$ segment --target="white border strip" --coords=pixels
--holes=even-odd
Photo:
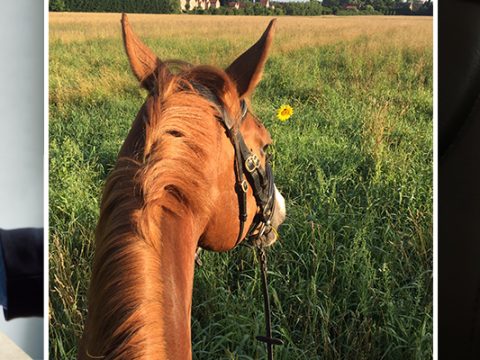
[[[44,194],[43,199],[44,205],[44,219],[43,223],[44,229],[44,319],[43,327],[44,331],[44,350],[43,348],[44,359],[49,359],[49,310],[49,266],[48,262],[49,256],[49,198],[49,155],[49,135],[49,91],[48,62],[49,58],[48,13],[49,0],[44,0],[44,45],[43,49],[44,73],[44,85],[43,89],[44,93],[44,149],[43,166]]]

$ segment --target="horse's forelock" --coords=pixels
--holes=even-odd
[[[200,107],[199,103],[204,102],[205,98],[198,89],[198,85],[202,86],[212,93],[220,103],[219,105],[234,119],[239,118],[240,111],[239,98],[237,91],[236,86],[224,70],[209,65],[194,66],[190,63],[179,60],[170,60],[160,63],[153,75],[156,83],[155,90],[151,95],[155,97],[161,102],[176,93],[188,90],[198,94],[199,99],[191,105]]]

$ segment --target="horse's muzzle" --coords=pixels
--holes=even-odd
[[[285,199],[278,190],[274,184],[275,196],[274,209],[270,227],[263,235],[261,240],[264,246],[269,246],[273,244],[278,238],[278,229],[280,225],[284,222],[286,215]]]

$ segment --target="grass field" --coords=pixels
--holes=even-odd
[[[281,239],[269,252],[274,331],[287,343],[275,349],[277,359],[427,359],[432,358],[432,18],[410,17],[281,17],[263,80],[253,99],[253,109],[271,131],[274,142],[274,168],[277,184],[287,200],[288,217],[281,231]],[[50,357],[57,359],[74,359],[86,312],[86,293],[94,249],[94,235],[102,187],[131,124],[146,95],[131,74],[122,46],[119,14],[50,14]],[[203,253],[203,267],[196,270],[192,315],[194,359],[265,359],[264,345],[253,340],[263,329],[263,314],[259,275],[252,251],[243,247],[228,253]],[[263,17],[132,15],[129,20],[140,37],[163,59],[177,58],[198,64],[205,63],[224,67],[259,37],[269,21]],[[275,119],[275,110],[284,102],[294,107],[295,115],[284,124]]]

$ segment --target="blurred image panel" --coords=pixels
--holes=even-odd
[[[439,211],[438,216],[438,348],[440,360],[457,359],[480,359],[480,158],[480,3],[476,1],[458,0],[440,0],[439,4],[438,89],[438,163],[439,167],[438,196]]]
[[[44,2],[37,0],[17,0],[3,3],[0,13],[0,42],[1,46],[0,73],[0,159],[1,166],[0,177],[0,228],[5,236],[15,239],[9,230],[23,228],[37,228],[36,233],[42,232],[43,222],[43,164],[44,146],[43,142],[44,116],[44,54],[43,50],[44,38]],[[3,346],[7,343],[18,347],[20,351],[35,359],[43,359],[43,318],[29,315],[7,321],[8,315],[0,310],[0,355],[5,350]],[[27,305],[42,303],[41,299],[28,299]],[[14,260],[5,258],[7,263]],[[3,253],[7,256],[9,249]],[[27,262],[32,263],[30,256]],[[40,268],[40,261],[36,266]]]

